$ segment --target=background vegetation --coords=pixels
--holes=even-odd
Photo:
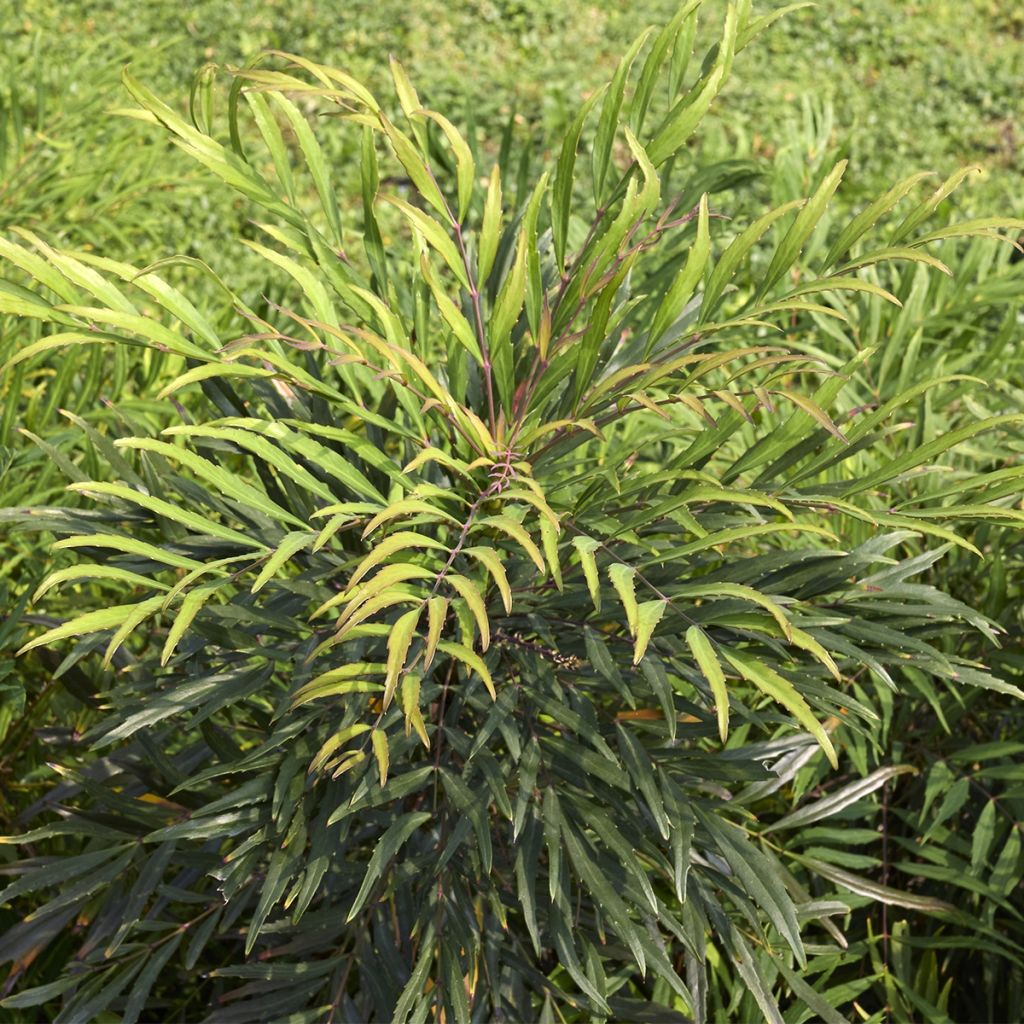
[[[111,110],[133,106],[119,81],[122,67],[184,112],[193,73],[205,63],[240,64],[262,48],[283,49],[347,69],[383,94],[390,90],[389,54],[399,56],[425,103],[477,135],[491,160],[534,139],[534,153],[552,157],[581,101],[609,78],[640,24],[664,24],[677,9],[673,3],[417,2],[332,4],[274,3],[122,6],[15,2],[0,91],[0,229],[10,245],[30,230],[53,245],[144,266],[175,253],[203,261],[228,278],[234,297],[186,261],[162,268],[220,326],[239,302],[259,311],[288,298],[290,284],[238,240],[257,240],[253,206],[147,124]],[[878,711],[879,720],[851,738],[839,776],[809,747],[789,750],[778,782],[744,795],[754,819],[838,885],[849,910],[838,920],[849,946],[809,943],[804,987],[779,974],[767,981],[791,1024],[822,1015],[816,997],[851,1020],[1020,1020],[1022,1001],[1020,868],[1024,794],[1020,709],[1013,686],[1024,678],[1019,474],[1022,434],[1012,425],[999,433],[966,438],[939,483],[906,473],[892,510],[921,501],[969,509],[948,516],[953,535],[903,545],[895,569],[874,568],[876,586],[893,592],[915,580],[914,601],[945,593],[982,614],[981,631],[907,624],[960,668],[943,678],[909,668],[894,695],[855,676],[848,695]],[[724,164],[730,177],[714,198],[714,210],[743,224],[770,207],[811,193],[840,158],[850,159],[847,177],[820,228],[819,243],[893,182],[916,171],[980,166],[936,212],[936,226],[981,216],[1019,217],[1024,26],[1016,4],[992,0],[876,3],[834,4],[793,12],[736,60],[733,78],[702,127],[693,156],[701,167]],[[83,506],[65,479],[124,477],[126,461],[110,441],[156,413],[153,397],[174,375],[159,353],[97,347],[21,361],[0,377],[0,500],[10,511],[0,523],[0,814],[5,834],[20,835],[89,785],[66,771],[105,771],[90,750],[109,678],[88,646],[14,654],[29,638],[98,601],[88,585],[31,603],[35,588],[58,563],[19,510],[27,505]],[[976,421],[1024,412],[1020,346],[1022,272],[1010,246],[969,238],[928,250],[955,270],[953,278],[913,268],[883,280],[904,303],[899,309],[854,294],[841,302],[845,325],[813,313],[786,340],[828,352],[836,368],[866,345],[878,352],[874,373],[854,376],[843,410],[874,407],[939,374],[973,377],[920,396],[877,455],[875,467]],[[50,934],[24,927],[32,911],[45,906],[77,846],[0,847],[0,867],[48,871],[41,888],[0,905],[0,954],[10,965],[4,1011],[16,1019],[202,1019],[227,1019],[243,983],[280,990],[283,976],[230,975],[231,941],[170,947],[138,1007],[108,984],[62,999],[65,964],[90,946],[91,913],[68,917]],[[707,987],[709,1019],[759,1019],[764,998],[711,947]],[[324,141],[339,195],[361,207],[360,155],[335,134]],[[45,333],[37,321],[0,316],[0,363]],[[709,3],[696,52],[718,39],[724,6]],[[203,739],[226,758],[249,740],[206,729]],[[504,169],[510,198],[535,182],[535,167]],[[847,548],[871,543],[873,524],[849,522],[841,539]],[[977,689],[959,681],[983,670],[1007,685]],[[609,1019],[641,1013],[636,992]],[[572,1012],[550,999],[542,1009],[552,1020]],[[3,277],[18,286],[30,280],[8,262]],[[806,809],[838,792],[843,797],[817,814]],[[739,751],[751,738],[735,729],[729,741]],[[938,604],[924,616],[962,615]],[[391,168],[399,195],[408,184]]]

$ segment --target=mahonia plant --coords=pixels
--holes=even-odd
[[[533,148],[490,167],[486,149],[422,103],[398,63],[392,64],[396,101],[384,103],[344,71],[276,51],[231,74],[225,140],[214,133],[212,72],[198,78],[190,123],[125,72],[136,111],[262,212],[262,241],[246,240],[282,299],[247,299],[194,257],[141,269],[87,252],[59,251],[25,230],[0,244],[3,260],[36,282],[0,288],[0,310],[46,325],[10,362],[73,345],[128,346],[171,369],[160,392],[126,404],[101,432],[84,420],[103,479],[64,458],[82,507],[23,509],[22,528],[51,532],[76,559],[37,588],[77,587],[86,610],[32,638],[22,650],[71,644],[60,672],[98,653],[105,667],[88,731],[53,759],[60,780],[31,830],[6,840],[27,849],[2,900],[37,900],[0,943],[13,967],[5,1009],[53,1005],[58,1022],[159,1013],[184,975],[213,1021],[707,1020],[709,994],[732,977],[736,1018],[844,1020],[827,976],[845,942],[840,921],[865,896],[942,915],[950,909],[785,847],[753,808],[816,759],[838,766],[846,735],[862,735],[875,715],[866,683],[896,689],[906,671],[1004,690],[1014,689],[932,641],[949,628],[993,631],[985,617],[913,578],[931,564],[906,543],[960,544],[949,505],[890,506],[894,483],[981,432],[1002,431],[1021,417],[981,418],[880,462],[869,458],[908,406],[940,381],[920,379],[872,408],[844,405],[844,387],[873,357],[862,349],[838,373],[801,347],[801,331],[821,317],[840,317],[838,293],[897,302],[880,282],[886,264],[908,261],[942,271],[928,244],[999,227],[985,220],[925,232],[922,227],[962,174],[893,219],[919,178],[902,181],[823,242],[817,230],[845,166],[828,169],[811,194],[738,225],[728,211],[737,167],[698,166],[689,142],[747,44],[783,12],[755,16],[748,1],[728,4],[718,41],[700,65],[691,64],[699,0],[632,45],[608,86],[585,101],[550,160]],[[342,202],[320,133],[347,132],[362,194]],[[215,281],[230,307],[205,312],[186,290],[190,273]],[[893,765],[826,799],[844,807],[907,768]],[[64,961],[57,981],[33,982],[32,960],[46,946]],[[849,548],[841,542],[845,520],[871,524],[870,539]]]

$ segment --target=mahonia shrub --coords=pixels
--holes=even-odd
[[[847,395],[875,364],[873,349],[856,347],[837,369],[818,355],[820,318],[842,319],[843,295],[896,304],[885,277],[907,263],[943,272],[930,244],[1007,225],[986,219],[928,230],[926,223],[963,173],[915,203],[915,175],[833,230],[823,219],[846,165],[825,169],[810,193],[737,224],[724,201],[747,180],[735,164],[699,165],[690,141],[744,48],[782,12],[756,17],[744,1],[727,6],[718,41],[700,64],[691,61],[699,1],[634,43],[606,88],[588,98],[552,154],[507,139],[499,159],[422,102],[397,62],[394,97],[383,102],[343,70],[275,52],[231,73],[224,136],[216,134],[212,74],[197,80],[190,122],[125,73],[136,111],[262,212],[247,246],[264,261],[275,299],[233,291],[229,259],[216,269],[184,256],[178,264],[230,298],[230,316],[213,315],[161,270],[55,248],[26,231],[2,255],[36,284],[3,286],[0,309],[45,327],[8,365],[78,345],[114,346],[174,368],[159,393],[127,404],[90,435],[97,473],[64,459],[81,507],[21,509],[20,528],[51,533],[74,560],[42,581],[33,598],[76,587],[83,609],[23,645],[67,650],[57,674],[99,660],[89,716],[54,753],[55,789],[29,810],[4,900],[27,909],[0,942],[11,971],[5,1010],[50,1006],[56,1018],[360,1021],[836,1019],[872,982],[832,984],[850,909],[873,899],[943,917],[953,907],[860,875],[782,836],[853,805],[914,766],[894,764],[812,796],[787,818],[759,819],[765,801],[811,765],[823,780],[911,677],[1022,694],[941,641],[969,630],[996,636],[989,619],[918,578],[958,537],[955,502],[893,499],[903,480],[945,458],[957,444],[1017,428],[1019,414],[986,415],[894,451],[888,443],[918,399],[945,381],[924,376],[867,405]],[[345,132],[362,187],[353,204],[341,200],[318,135]],[[998,523],[1002,510],[980,502],[970,515]],[[846,544],[848,522],[871,525],[862,541]]]

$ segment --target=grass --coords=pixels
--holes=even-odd
[[[559,130],[581,96],[605,79],[639,25],[665,21],[678,7],[672,0],[565,2],[558,0],[367,0],[336,6],[308,0],[272,0],[244,5],[207,2],[185,5],[159,0],[144,5],[16,0],[7,61],[20,62],[36,51],[53,81],[42,88],[49,105],[87,93],[108,106],[122,102],[114,71],[129,59],[160,93],[185,96],[185,82],[205,61],[236,65],[268,46],[334,60],[375,85],[382,83],[390,53],[400,57],[428,104],[472,118],[493,139],[509,115],[547,134]],[[759,48],[756,65],[741,66],[717,111],[724,148],[771,160],[769,141],[780,137],[779,107],[799,117],[801,98],[811,96],[834,107],[836,134],[850,149],[851,171],[867,193],[906,168],[948,170],[959,164],[978,163],[984,177],[971,196],[977,204],[1015,195],[1014,181],[1024,168],[1019,82],[1024,78],[1024,20],[1014,0],[873,0],[862,4],[829,1],[788,15]]]

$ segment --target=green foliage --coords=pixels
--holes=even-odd
[[[37,487],[3,516],[30,548],[41,533],[74,557],[23,595],[61,610],[61,618],[9,619],[25,659],[44,657],[85,709],[52,744],[56,786],[22,814],[3,899],[15,909],[0,945],[11,970],[5,1012],[58,1019],[365,1020],[828,1020],[949,1015],[956,969],[980,950],[992,1010],[1013,1016],[1021,976],[1015,906],[1021,801],[1010,725],[982,733],[982,707],[1012,716],[1021,664],[993,646],[1021,629],[1016,548],[999,540],[1020,522],[1021,393],[1010,384],[1020,276],[988,237],[1024,226],[1009,219],[936,220],[939,203],[961,182],[907,182],[854,212],[837,206],[844,160],[780,161],[767,210],[743,195],[751,173],[733,161],[692,166],[691,138],[761,24],[746,3],[730,4],[704,61],[690,59],[699,2],[640,41],[549,147],[509,136],[499,153],[423,104],[398,63],[386,99],[346,71],[275,52],[234,71],[224,91],[201,75],[186,119],[127,71],[136,119],[239,195],[254,218],[239,271],[191,257],[145,266],[19,233],[4,242],[0,311],[19,325],[3,373],[14,396],[43,359],[68,360],[57,389],[89,399],[105,366],[121,373],[109,413],[71,417],[80,446],[38,437],[41,460],[69,478],[70,505]],[[981,554],[1000,567],[984,589],[970,580]]]
[[[1020,5],[1011,0],[930,0],[926,3],[905,3],[900,0],[876,0],[862,4],[823,3],[798,11],[785,19],[782,29],[765,37],[755,82],[740,76],[724,97],[720,131],[728,138],[738,156],[761,152],[771,155],[785,147],[787,135],[777,126],[781,111],[792,110],[795,101],[809,95],[832,103],[860,190],[882,191],[902,171],[978,164],[983,170],[962,202],[1019,212],[1019,190],[1015,183],[1024,168],[1018,84],[1024,71],[1024,38],[1020,30]]]

